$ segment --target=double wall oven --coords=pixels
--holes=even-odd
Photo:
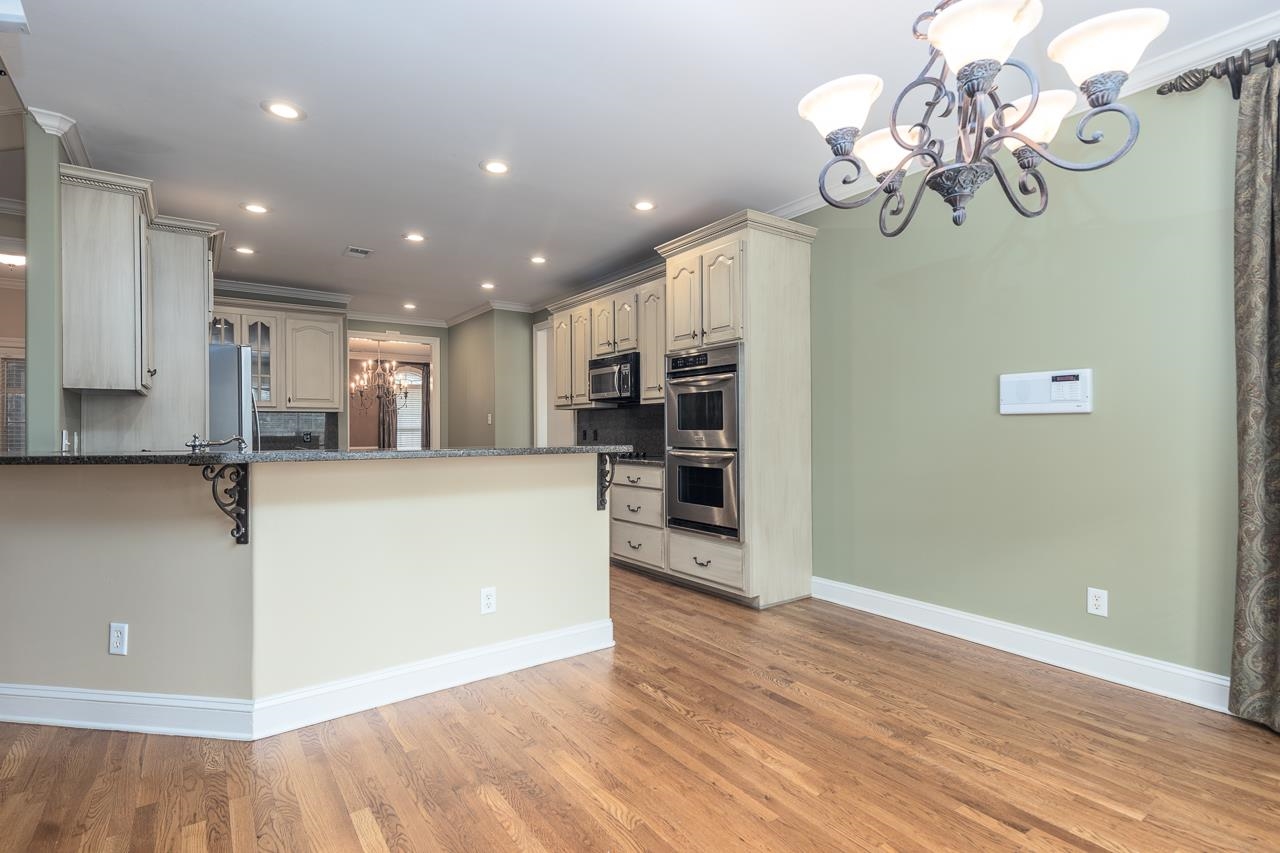
[[[667,356],[666,403],[667,476],[666,501],[669,526],[739,539],[740,494],[738,373],[741,351],[739,343]]]

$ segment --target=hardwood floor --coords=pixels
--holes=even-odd
[[[1238,720],[824,603],[806,601],[759,613],[615,569],[612,583],[617,648],[461,687],[248,744],[218,741],[0,724],[0,850],[414,850],[679,851],[982,850],[1280,850],[1280,736]]]

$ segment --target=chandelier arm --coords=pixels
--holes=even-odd
[[[949,91],[942,76],[926,76],[934,62],[937,52],[933,50],[929,63],[920,76],[900,92],[891,111],[889,130],[895,142],[906,151],[926,145],[932,137],[931,121],[935,118],[948,118],[955,108],[955,95]],[[910,127],[919,130],[920,136],[916,144],[911,144],[901,136],[898,128],[901,123],[899,114],[907,97],[916,90],[924,87],[931,87],[933,91],[926,97],[924,115]],[[938,112],[939,104],[944,104],[942,111]]]
[[[836,199],[827,191],[827,177],[830,169],[841,163],[846,163],[853,166],[855,172],[842,179],[842,183],[846,185],[854,184],[866,172],[865,165],[857,158],[851,155],[832,158],[820,173],[819,184],[820,194],[827,203],[836,208],[847,210],[857,209],[867,205],[879,194],[886,191],[895,182],[901,182],[903,175],[911,161],[918,158],[932,162],[934,168],[941,164],[941,158],[932,146],[928,147],[922,144],[906,154],[895,169],[887,172],[877,181],[877,185],[864,196],[846,200]],[[900,195],[900,192],[894,192],[890,195]]]
[[[882,236],[892,238],[900,235],[909,227],[914,217],[927,188],[927,173],[925,179],[919,182],[909,208],[905,207],[905,199],[902,189],[885,199],[881,209],[879,225]],[[903,216],[902,222],[895,228],[889,228],[890,219]]]
[[[1028,65],[1016,59],[1010,59],[1004,63],[1003,67],[1011,67],[1020,71],[1027,79],[1031,86],[1030,99],[1021,116],[1011,124],[1005,124],[1003,117],[1006,111],[1014,108],[1011,102],[1003,102],[993,89],[990,97],[996,108],[991,117],[991,124],[994,134],[1017,131],[1031,118],[1040,102],[1041,90],[1039,79]]]
[[[1095,171],[1110,166],[1125,156],[1135,145],[1140,132],[1140,121],[1135,112],[1125,104],[1115,103],[1091,109],[1082,116],[1077,126],[1076,136],[1079,141],[1087,145],[1097,144],[1105,138],[1103,132],[1095,131],[1090,135],[1087,130],[1089,123],[1098,116],[1108,112],[1117,113],[1125,117],[1129,125],[1128,137],[1120,148],[1107,157],[1092,162],[1074,162],[1059,157],[1048,151],[1047,147],[1032,140],[1018,132],[1011,130],[996,134],[988,139],[983,152],[989,156],[996,151],[996,146],[1008,139],[1013,139],[1030,148],[1047,162],[1066,171],[1079,172]]]
[[[1042,174],[1036,169],[1024,170],[1018,182],[1018,191],[1025,196],[1037,196],[1040,204],[1035,207],[1025,205],[1018,196],[1000,164],[994,157],[989,156],[982,158],[993,167],[998,181],[1011,205],[1025,218],[1036,218],[1047,210],[1049,200],[1047,184]]]

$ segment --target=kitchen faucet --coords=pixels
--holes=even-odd
[[[238,444],[238,448],[239,452],[244,453],[247,446],[246,440],[241,436],[237,435],[220,441],[202,440],[198,434],[193,434],[192,440],[184,445],[190,449],[193,455],[214,447],[226,446],[234,442]]]

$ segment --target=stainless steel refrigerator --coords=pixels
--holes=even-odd
[[[256,448],[256,410],[252,389],[252,351],[250,347],[227,344],[212,344],[209,348],[209,440],[216,442],[236,436],[243,437],[249,450]]]

